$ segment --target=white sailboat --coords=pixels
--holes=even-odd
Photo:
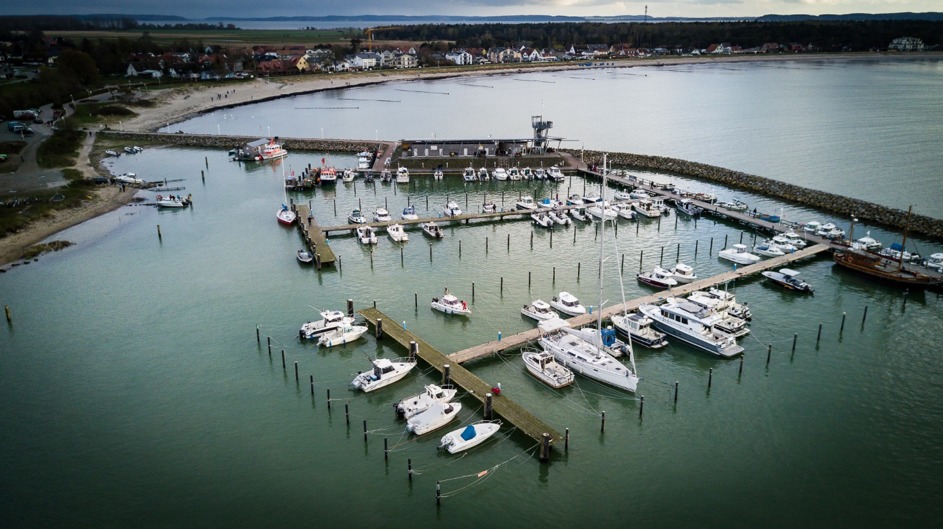
[[[553,354],[558,361],[578,374],[618,388],[632,392],[636,391],[639,379],[635,364],[631,342],[624,347],[624,354],[628,357],[629,368],[614,358],[603,343],[602,310],[598,311],[597,329],[591,330],[564,328],[540,338],[539,343],[544,350]],[[603,244],[605,229],[605,221],[600,231],[599,280],[599,289],[600,309],[603,303],[602,292],[603,270]],[[606,189],[606,161],[604,158],[602,190],[604,202]]]

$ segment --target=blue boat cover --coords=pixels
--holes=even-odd
[[[616,335],[614,329],[602,329],[601,333],[602,341],[603,345],[608,346],[606,347],[613,345],[616,339]]]
[[[903,246],[899,243],[895,242],[891,244],[890,249],[895,251],[899,251],[903,250]]]
[[[461,438],[466,441],[470,440],[476,436],[476,431],[473,425],[468,425],[461,434]]]

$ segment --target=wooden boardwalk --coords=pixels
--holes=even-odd
[[[465,368],[457,364],[444,354],[414,334],[406,330],[392,318],[373,308],[368,308],[357,311],[376,329],[378,319],[382,319],[383,336],[391,338],[408,350],[412,340],[418,344],[418,356],[439,371],[444,372],[444,364],[450,364],[450,380],[482,403],[485,399],[485,394],[491,391],[491,385],[482,380]],[[492,397],[493,411],[528,436],[538,442],[542,442],[544,432],[549,434],[552,442],[561,438],[559,433],[518,404],[505,395]]]
[[[667,297],[680,297],[695,291],[717,286],[726,282],[766,270],[782,267],[797,260],[807,258],[828,250],[830,246],[823,244],[817,244],[790,254],[762,261],[701,280],[628,301],[624,305],[620,304],[603,308],[603,319],[608,318],[625,310],[633,310],[644,304],[656,303]],[[536,328],[497,340],[493,340],[449,355],[448,360],[454,363],[460,364],[488,357],[506,350],[522,346],[539,338],[539,332]],[[598,312],[571,318],[567,320],[574,329],[592,323],[599,317]]]
[[[308,247],[316,257],[316,266],[319,268],[325,265],[333,265],[336,259],[335,254],[325,238],[324,233],[320,228],[314,218],[310,214],[310,210],[307,205],[295,204],[293,206],[297,216],[297,224],[305,240]]]

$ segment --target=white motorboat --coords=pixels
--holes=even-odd
[[[575,379],[574,373],[568,368],[556,361],[554,355],[548,351],[525,350],[522,354],[522,358],[527,371],[537,378],[537,379],[551,387],[557,389],[567,386],[573,383]]]
[[[556,182],[561,182],[565,180],[565,175],[559,167],[555,166],[551,166],[547,171],[547,178]]]
[[[117,176],[113,179],[118,182],[129,185],[143,185],[146,183],[143,179],[136,177],[136,174],[132,172],[128,172]]]
[[[544,350],[553,354],[558,361],[578,374],[592,378],[600,382],[633,392],[637,389],[638,378],[634,371],[634,359],[632,359],[633,368],[629,369],[614,358],[599,341],[597,332],[581,329],[563,328],[557,331],[540,337],[538,342]]]
[[[444,402],[434,402],[425,410],[415,415],[408,419],[406,429],[411,432],[417,435],[423,435],[433,431],[444,426],[453,420],[462,409],[461,403]]]
[[[692,217],[699,217],[703,211],[703,209],[695,205],[690,199],[684,198],[676,201],[675,206],[678,212],[685,215]]]
[[[387,222],[391,221],[391,216],[388,211],[388,210],[382,207],[378,207],[373,214],[373,218],[374,222]]]
[[[548,213],[542,211],[540,212],[535,212],[530,215],[534,223],[538,226],[549,229],[552,229],[554,225],[554,221],[550,217]]]
[[[376,233],[376,228],[368,225],[361,225],[356,228],[356,235],[361,244],[370,245],[374,245],[378,243],[378,239]]]
[[[276,215],[277,221],[283,225],[288,226],[293,225],[296,220],[296,215],[295,211],[291,210],[288,206],[283,204],[281,208],[277,210]]]
[[[161,195],[157,195],[156,200],[156,204],[158,208],[184,208],[188,206],[192,203],[192,196],[183,197],[178,195],[171,195],[165,196]]]
[[[420,218],[416,212],[415,206],[410,205],[403,209],[400,217],[404,220],[417,220]]]
[[[400,165],[397,170],[395,179],[396,183],[409,183],[410,179],[409,172],[407,168]]]
[[[695,319],[708,326],[737,338],[744,336],[750,332],[744,319],[729,314],[723,307],[723,302],[717,298],[698,296],[690,296],[685,300],[678,301],[686,311],[690,313],[689,317]]]
[[[549,304],[558,311],[570,316],[578,316],[586,313],[586,308],[581,304],[577,298],[568,292],[562,291],[559,296],[553,297]]]
[[[724,357],[731,357],[742,352],[743,348],[737,344],[734,337],[705,325],[696,319],[690,317],[690,313],[679,308],[676,303],[666,303],[660,306],[644,304],[639,307],[640,312],[651,319],[656,328],[674,338],[678,339],[695,347],[716,355]]]
[[[424,387],[423,392],[403,399],[393,406],[398,416],[408,419],[426,410],[433,404],[437,402],[442,403],[448,403],[457,393],[457,389],[451,385],[445,385],[441,386],[433,384],[429,384]]]
[[[845,232],[840,228],[835,227],[831,229],[823,235],[830,240],[842,240],[845,236]]]
[[[802,292],[814,293],[811,285],[797,278],[799,272],[787,268],[783,268],[778,271],[763,271],[762,275],[771,281],[787,289]]]
[[[555,224],[560,225],[566,226],[570,224],[570,220],[569,216],[565,210],[551,209],[548,213],[548,215]]]
[[[526,167],[521,170],[521,177],[526,180],[533,180],[534,178],[534,173],[531,168],[527,167]]]
[[[634,342],[649,348],[660,348],[667,345],[666,335],[658,331],[653,328],[651,319],[637,312],[612,315],[611,320],[614,328],[624,336],[630,339]]]
[[[450,292],[447,286],[441,299],[436,297],[433,298],[431,304],[431,308],[442,312],[446,314],[464,315],[466,316],[472,313],[468,306],[467,302],[463,300],[460,300]]]
[[[831,222],[823,224],[815,231],[815,235],[824,237],[828,235],[831,231],[837,229],[837,226]]]
[[[530,304],[522,306],[521,313],[524,315],[538,321],[544,321],[556,318],[560,318],[558,314],[554,312],[549,304],[543,300],[537,299]]]
[[[515,204],[516,209],[521,210],[533,210],[537,209],[538,205],[534,199],[530,196],[522,196]]]
[[[358,339],[367,332],[368,328],[367,326],[354,325],[346,324],[323,334],[319,337],[318,346],[330,347],[338,345],[343,345],[354,341]]]
[[[728,291],[711,287],[706,291],[696,291],[691,293],[687,298],[695,302],[700,298],[712,298],[718,300],[718,304],[714,305],[714,309],[719,312],[724,312],[732,316],[748,321],[752,319],[752,314],[747,304],[741,304],[736,301],[736,296]]]
[[[482,205],[482,213],[493,213],[497,212],[497,207],[495,203],[491,202],[484,202]]]
[[[522,179],[521,171],[516,167],[510,167],[507,172],[509,180],[514,181],[518,181]]]
[[[420,225],[422,230],[424,234],[432,238],[436,239],[440,239],[444,237],[444,233],[438,225],[433,221],[429,221]]]
[[[661,267],[655,267],[652,271],[639,273],[637,275],[637,280],[641,283],[660,289],[669,289],[678,285],[678,282],[673,277],[671,272]]]
[[[477,180],[476,172],[473,167],[469,166],[469,167],[465,168],[463,172],[463,180],[466,182],[472,182]]]
[[[810,221],[805,223],[802,227],[802,231],[808,233],[814,234],[820,230],[822,226],[820,222],[816,221]]]
[[[342,181],[345,183],[350,183],[354,181],[356,177],[357,173],[351,169],[345,169],[342,175]]]
[[[634,210],[640,215],[650,218],[656,218],[662,216],[663,213],[661,209],[657,207],[651,199],[642,199],[634,203]]]
[[[492,176],[495,180],[504,181],[508,180],[508,174],[507,170],[501,167],[496,167],[492,173]]]
[[[760,261],[760,257],[749,252],[747,246],[743,244],[735,244],[730,248],[724,249],[719,252],[719,257],[739,264],[753,264]]]
[[[370,151],[362,151],[358,153],[358,169],[367,169],[371,168],[374,156],[374,153]]]
[[[943,253],[934,253],[928,257],[926,265],[927,267],[935,270],[939,273],[943,273]]]
[[[591,222],[592,218],[587,212],[584,208],[574,208],[569,211],[570,215],[573,219],[578,220],[582,222]]]
[[[405,242],[409,240],[408,235],[401,224],[396,223],[391,225],[387,227],[387,232],[389,237],[395,242]]]
[[[323,334],[345,325],[351,325],[356,320],[352,317],[346,316],[343,312],[334,310],[326,310],[320,312],[321,319],[307,322],[301,326],[299,333],[300,339],[311,339],[318,338]]]
[[[310,251],[303,249],[299,249],[296,254],[298,261],[305,264],[309,264],[314,261],[314,255]]]
[[[352,224],[363,224],[367,222],[367,220],[362,214],[360,209],[353,209],[351,213],[348,216],[348,221]]]
[[[478,170],[477,177],[479,181],[488,181],[490,178],[489,172],[487,168],[486,167],[482,167]]]
[[[611,207],[608,202],[600,201],[586,208],[587,213],[593,217],[602,220],[615,220],[618,216],[618,212]]]
[[[447,450],[451,454],[462,452],[480,444],[498,432],[502,423],[500,420],[484,420],[455,430],[447,434],[440,439],[439,448]]]
[[[868,231],[865,237],[858,238],[855,242],[858,248],[868,251],[876,252],[882,249],[883,244],[870,236],[870,231]]]
[[[546,170],[542,168],[539,168],[534,171],[534,179],[539,180],[544,180],[547,178],[547,174]]]
[[[767,245],[768,244],[777,248],[785,253],[793,253],[799,249],[793,244],[785,236],[778,234],[773,237],[767,241]]]
[[[632,208],[631,204],[613,204],[612,209],[616,211],[618,217],[623,218],[627,220],[636,220],[636,215]]]
[[[336,184],[337,180],[337,175],[335,167],[322,167],[320,171],[318,178],[320,185],[331,185]]]
[[[631,192],[626,190],[618,190],[613,195],[613,199],[617,201],[628,201],[632,200]]]
[[[381,183],[388,183],[392,182],[393,178],[392,172],[387,168],[381,169],[380,177]]]
[[[602,203],[602,199],[599,195],[593,194],[589,194],[582,197],[584,204],[589,205],[596,205]]]
[[[628,193],[631,200],[649,200],[653,197],[649,193],[641,189],[635,189]]]
[[[581,194],[575,193],[569,196],[566,200],[566,205],[582,205],[586,204]]]
[[[462,214],[462,211],[458,205],[455,201],[449,201],[444,208],[444,215],[448,217],[456,217]]]
[[[785,252],[784,252],[776,246],[770,243],[770,241],[765,241],[753,247],[753,252],[759,255],[769,257],[777,257],[785,255]]]
[[[444,173],[441,168],[438,168],[434,170],[433,174],[434,180],[443,180],[444,178]]]
[[[402,379],[416,366],[416,360],[408,358],[401,358],[396,360],[382,359],[376,359],[372,361],[373,367],[372,371],[363,372],[357,375],[352,382],[353,389],[358,389],[368,393],[389,385]]]
[[[807,243],[799,234],[792,230],[790,230],[780,235],[787,241],[798,249],[806,248]]]
[[[692,267],[681,262],[679,262],[669,270],[672,277],[679,283],[687,284],[696,281],[698,278]]]
[[[745,203],[735,198],[733,202],[725,201],[718,202],[716,205],[722,208],[734,211],[742,212],[748,210],[748,205]]]

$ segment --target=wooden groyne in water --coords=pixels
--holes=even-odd
[[[837,214],[849,219],[853,216],[858,219],[902,230],[908,228],[911,233],[917,233],[943,241],[943,220],[913,213],[907,228],[907,211],[888,207],[828,192],[806,188],[784,182],[711,165],[672,158],[628,153],[606,153],[610,164],[621,167],[662,172],[713,182],[729,187],[740,189]],[[584,151],[582,157],[602,163],[604,152]]]
[[[460,365],[454,365],[447,356],[375,308],[368,308],[358,311],[375,329],[379,340],[389,337],[408,350],[413,342],[418,346],[416,355],[443,374],[448,370],[450,381],[462,388],[471,396],[484,404],[486,408],[486,416],[489,400],[494,412],[516,427],[523,433],[540,443],[545,450],[541,450],[541,459],[549,458],[549,449],[553,442],[562,438],[559,433],[520,405],[505,395],[494,396],[489,399],[492,390],[491,386]]]

